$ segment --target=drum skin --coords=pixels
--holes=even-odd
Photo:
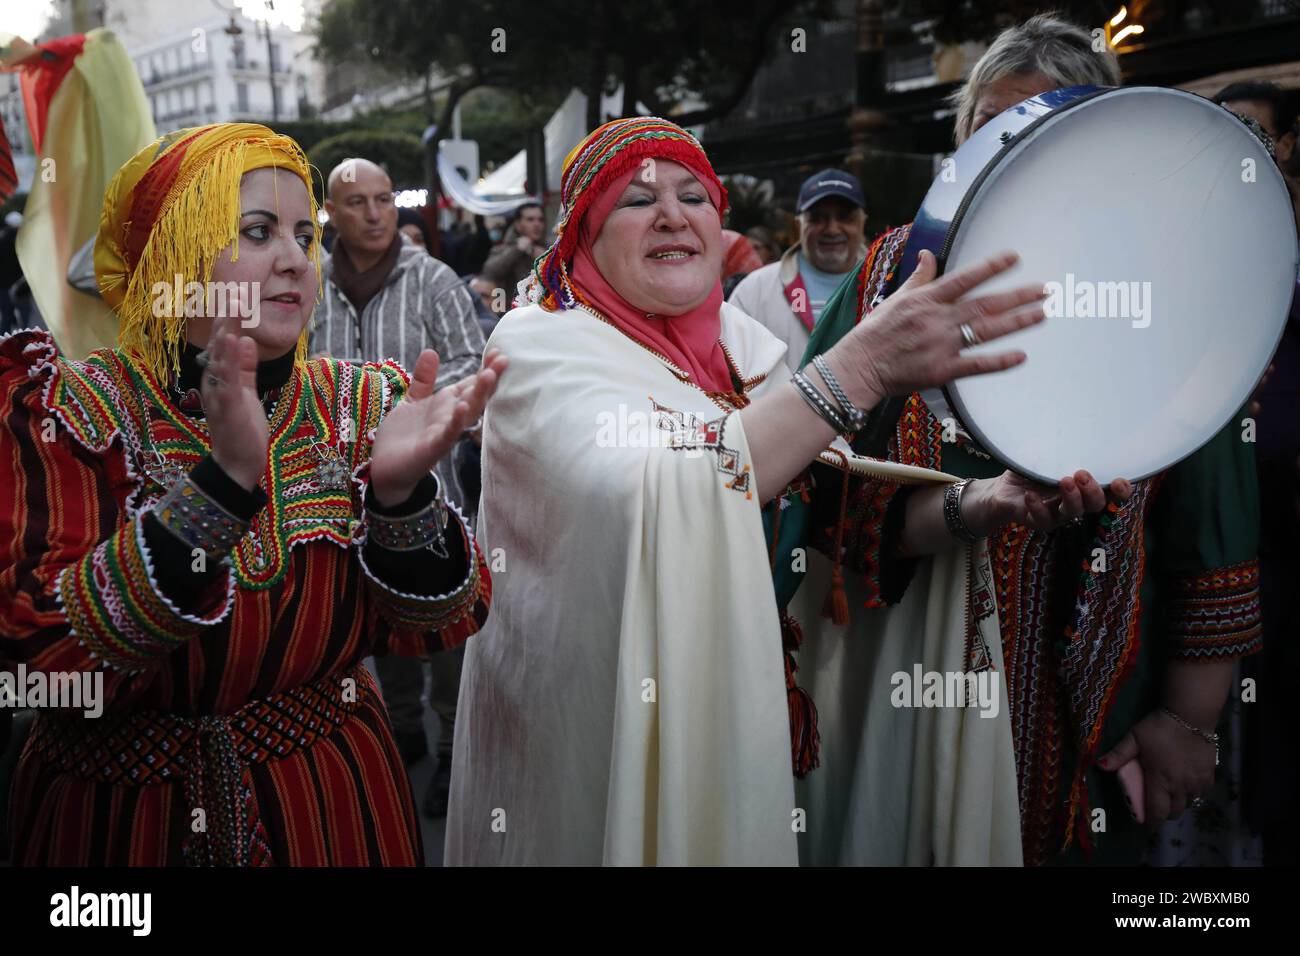
[[[1043,93],[1017,104],[987,122],[969,138],[950,159],[953,172],[962,170],[983,171],[998,155],[1010,152],[1014,145],[1013,139],[1043,117],[1064,106],[1106,92],[1110,88],[1091,86],[1076,86]],[[978,185],[973,178],[959,173],[950,176],[940,175],[933,183],[914,219],[910,236],[895,276],[896,286],[915,270],[920,250],[927,249],[936,255],[941,275],[947,262],[941,253],[964,198]]]
[[[1015,370],[951,382],[944,390],[949,406],[978,443],[1009,468],[1047,484],[1084,467],[1104,484],[1117,477],[1137,480],[1163,470],[1197,450],[1233,418],[1262,374],[1282,333],[1296,279],[1297,245],[1286,187],[1263,145],[1234,116],[1194,94],[1148,87],[1107,88],[1084,86],[1051,91],[1025,100],[982,126],[944,165],[916,215],[894,284],[912,274],[921,248],[934,253],[941,273],[1011,247],[1022,254],[1022,264],[974,294],[1043,280],[1055,287],[1054,310],[1040,326],[976,348],[976,352],[1023,348],[1029,359]],[[1145,292],[1145,312],[1107,314],[1131,289],[1135,305]]]

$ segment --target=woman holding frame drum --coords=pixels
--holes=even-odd
[[[1215,727],[1230,688],[1235,660],[1258,649],[1261,634],[1256,553],[1258,523],[1253,447],[1243,442],[1234,421],[1201,449],[1163,473],[1132,484],[1118,480],[1106,491],[1085,471],[1064,478],[1051,498],[1026,487],[1029,522],[1005,527],[989,537],[1016,758],[1025,863],[1093,862],[1135,865],[1146,839],[1141,823],[1154,826],[1197,805],[1213,783],[1219,754]],[[1087,31],[1044,14],[1003,32],[986,52],[957,96],[957,145],[1004,110],[1045,91],[1079,85],[1118,86],[1121,77],[1113,54],[1095,52]],[[934,392],[910,396],[889,446],[889,459],[975,479],[995,476],[1002,470],[965,432],[945,436],[946,402]],[[910,224],[883,234],[871,245],[867,258],[829,303],[803,358],[808,361],[831,346],[878,304],[906,247]],[[820,635],[809,636],[815,654]]]

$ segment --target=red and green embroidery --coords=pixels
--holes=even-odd
[[[95,658],[122,670],[138,670],[221,620],[229,613],[235,595],[229,574],[221,575],[203,613],[186,615],[163,596],[154,579],[139,516],[59,575],[58,587],[59,598],[72,630]]]
[[[1262,640],[1262,612],[1260,602],[1260,574],[1258,561],[1254,559],[1231,566],[1209,570],[1197,575],[1179,577],[1172,582],[1174,594],[1168,613],[1168,629],[1173,645],[1172,656],[1193,659],[1207,659],[1242,656],[1256,650]]]
[[[270,499],[231,554],[236,583],[242,588],[265,589],[278,583],[287,571],[289,554],[294,546],[320,538],[349,547],[359,525],[361,480],[356,477],[367,461],[375,427],[407,388],[407,374],[393,362],[365,365],[311,360],[297,367],[272,412],[267,470],[261,482]],[[93,451],[105,452],[114,439],[121,439],[129,474],[139,482],[125,501],[134,512],[146,507],[166,491],[167,477],[175,471],[188,471],[210,452],[206,423],[185,415],[168,400],[160,384],[142,370],[124,362],[117,352],[98,352],[84,362],[60,361],[46,393],[46,403],[78,442]],[[325,459],[328,467],[343,467],[351,477],[344,483],[322,480]]]
[[[445,649],[454,648],[480,629],[485,620],[491,596],[491,578],[484,558],[466,532],[463,520],[453,521],[447,530],[448,535],[459,531],[464,537],[464,552],[472,556],[468,573],[462,583],[446,594],[434,596],[405,594],[390,587],[371,572],[359,551],[359,556],[368,587],[380,598],[375,603],[378,614],[396,628],[416,635],[437,631]]]

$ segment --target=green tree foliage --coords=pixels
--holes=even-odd
[[[389,0],[334,0],[323,12],[317,33],[323,57],[338,60],[372,58],[416,76],[430,76],[432,68],[454,79],[438,123],[442,134],[459,97],[479,86],[496,86],[532,95],[554,95],[575,86],[589,94],[589,125],[600,121],[595,101],[600,90],[624,86],[621,115],[632,115],[639,100],[654,112],[693,125],[725,114],[739,101],[770,49],[777,30],[830,14],[830,0],[722,0],[690,5],[662,0],[570,0],[561,7],[540,8],[536,0]],[[688,101],[704,102],[700,109],[685,109]]]
[[[528,129],[541,128],[563,101],[562,95],[523,96],[494,88],[484,87],[471,92],[461,101],[462,136],[478,143],[480,162],[485,165],[489,162],[498,165],[507,160],[523,147]]]
[[[308,153],[321,141],[340,134],[359,130],[401,133],[419,138],[428,121],[419,110],[408,110],[396,111],[384,110],[356,116],[346,121],[332,121],[316,118],[296,120],[283,120],[278,122],[262,121],[277,132],[290,136]]]
[[[358,130],[329,137],[317,143],[309,152],[309,158],[323,179],[339,163],[348,158],[365,158],[377,163],[385,168],[397,189],[418,187],[424,182],[422,144],[418,138],[409,134],[386,131]],[[318,198],[322,198],[323,182],[316,181]]]

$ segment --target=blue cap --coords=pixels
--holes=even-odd
[[[839,169],[830,168],[821,171],[809,177],[802,185],[797,200],[796,213],[802,213],[821,199],[831,196],[840,197],[860,208],[865,208],[865,197],[859,180],[852,174]]]

